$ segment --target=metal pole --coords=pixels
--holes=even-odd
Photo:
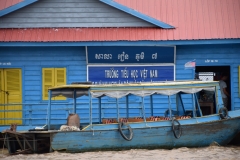
[[[91,127],[92,130],[92,99],[90,91],[90,88],[88,92],[89,98],[89,106],[90,104],[89,111],[89,119]]]
[[[193,108],[193,117],[196,117],[196,106],[194,94],[192,94],[192,98]]]
[[[98,98],[98,104],[99,102],[98,106],[99,104],[99,123],[100,125],[102,121],[101,118],[102,118],[101,115],[102,114],[101,109],[101,97]]]
[[[129,95],[127,95],[126,98],[126,110],[127,118],[129,118]]]
[[[194,95],[196,103],[197,101],[197,105],[200,115],[201,118],[202,116],[202,112],[199,104],[198,99],[195,93]]]
[[[144,117],[144,122],[146,123],[145,111],[144,102],[144,97],[141,97],[142,101],[142,106],[141,104],[143,119]]]
[[[153,95],[150,95],[150,102],[151,112],[151,116],[153,116]]]
[[[117,122],[119,122],[119,102],[118,98],[116,98],[116,102],[117,112]]]
[[[48,107],[47,112],[48,116],[47,114],[48,118],[48,121],[47,119],[48,125],[47,123],[48,126],[48,130],[50,130],[50,125],[51,111],[51,100],[52,94],[51,90],[48,90]]]
[[[168,96],[169,106],[169,113],[171,120],[172,118],[172,113],[171,104],[171,100],[170,96]]]
[[[185,109],[182,101],[181,95],[182,94],[178,93],[177,92],[176,97],[177,111],[179,115],[185,115],[186,111],[185,113]]]
[[[218,113],[220,108],[224,107],[224,106],[221,94],[220,86],[216,86],[215,90],[215,94],[216,108],[216,113]]]
[[[76,115],[76,89],[74,89],[73,94],[74,102],[73,106],[74,104],[74,112]]]

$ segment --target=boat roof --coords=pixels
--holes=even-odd
[[[121,98],[127,95],[134,95],[143,97],[148,96],[155,94],[167,95],[168,96],[176,94],[181,92],[182,93],[186,93],[191,94],[196,93],[202,90],[214,91],[215,90],[215,86],[219,85],[217,81],[206,81],[208,82],[202,81],[184,81],[178,82],[175,81],[171,82],[148,83],[139,83],[117,84],[104,84],[100,85],[80,84],[76,84],[57,86],[49,89],[51,92],[51,96],[53,97],[61,95],[65,97],[71,98],[76,97],[87,96],[91,95],[93,97],[97,98],[106,96],[114,98]]]
[[[206,86],[214,86],[218,85],[218,81],[164,81],[162,82],[149,82],[133,83],[115,84],[96,84],[98,85],[92,84],[73,84],[57,86],[49,88],[48,90],[71,89],[87,89],[106,88],[104,89],[111,88],[116,88],[141,87],[154,87],[152,86],[159,87],[163,87],[165,88],[167,86],[181,86],[181,88],[189,87],[189,86],[193,87]]]

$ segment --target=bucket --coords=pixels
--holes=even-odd
[[[70,126],[75,126],[79,128],[80,126],[80,118],[78,114],[69,114],[68,118],[67,119],[67,125]]]

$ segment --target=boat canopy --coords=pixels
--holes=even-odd
[[[68,98],[73,98],[74,94],[74,89],[62,89],[58,90],[53,90],[52,93],[52,97],[60,96],[61,95]],[[76,97],[80,97],[86,95],[84,96],[88,96],[89,92],[88,94],[88,90],[75,89],[76,93]]]
[[[69,98],[73,98],[74,96],[74,91],[76,95],[75,97],[87,96],[91,93],[91,97],[97,98],[101,97],[106,96],[114,98],[121,98],[128,95],[134,95],[142,97],[149,96],[155,94],[166,95],[168,96],[176,94],[181,92],[182,93],[192,94],[204,90],[210,91],[214,91],[215,90],[216,82],[211,85],[208,85],[212,83],[195,83],[184,83],[184,84],[177,82],[179,83],[170,83],[168,84],[164,83],[164,85],[157,85],[152,83],[144,84],[121,84],[115,85],[117,84],[111,85],[66,85],[52,88],[48,89],[51,90],[51,96],[53,97],[61,95],[66,97]]]
[[[168,96],[169,106],[169,114],[172,118],[171,104],[171,100],[170,96],[179,93],[183,93],[192,94],[193,100],[197,97],[193,94],[203,90],[212,91],[216,91],[220,92],[219,86],[219,82],[215,81],[208,82],[198,81],[188,81],[186,82],[173,82],[151,83],[146,83],[110,84],[97,85],[83,84],[77,84],[65,85],[53,87],[48,89],[49,93],[48,110],[48,129],[50,129],[51,102],[51,97],[53,97],[61,95],[69,98],[73,98],[73,113],[76,113],[77,107],[76,97],[89,96],[89,115],[90,125],[92,128],[92,98],[99,98],[99,124],[102,120],[101,107],[101,97],[106,96],[116,98],[117,122],[120,122],[119,99],[126,96],[127,101],[126,102],[127,113],[127,117],[129,117],[128,113],[129,109],[128,103],[128,99],[127,95],[134,95],[142,97],[141,108],[141,113],[143,116],[144,122],[146,123],[145,111],[144,106],[144,96],[150,96],[156,94],[164,95]],[[177,109],[179,113],[185,112],[182,104],[178,105],[178,109]],[[195,115],[196,107],[194,102],[193,109],[193,117],[197,116]],[[153,117],[153,102],[151,99],[151,114]],[[182,96],[177,95],[177,100],[181,100],[178,98]],[[198,109],[200,110],[199,105],[197,105]]]
[[[215,89],[214,87],[209,87],[207,88],[190,88],[172,89],[162,89],[156,90],[158,89],[152,90],[143,90],[121,91],[109,91],[97,92],[91,91],[92,98],[93,97],[97,98],[99,97],[106,96],[114,98],[121,98],[125,96],[130,95],[130,94],[142,97],[149,96],[155,94],[165,95],[168,96],[176,94],[180,92],[185,93],[191,94],[196,93],[203,90],[212,91],[216,90]]]

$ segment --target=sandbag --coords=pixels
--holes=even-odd
[[[60,131],[80,131],[80,129],[78,127],[74,126],[61,125],[63,126],[60,127]]]
[[[75,126],[79,128],[80,126],[80,118],[78,114],[69,114],[68,118],[67,119],[67,126]]]

